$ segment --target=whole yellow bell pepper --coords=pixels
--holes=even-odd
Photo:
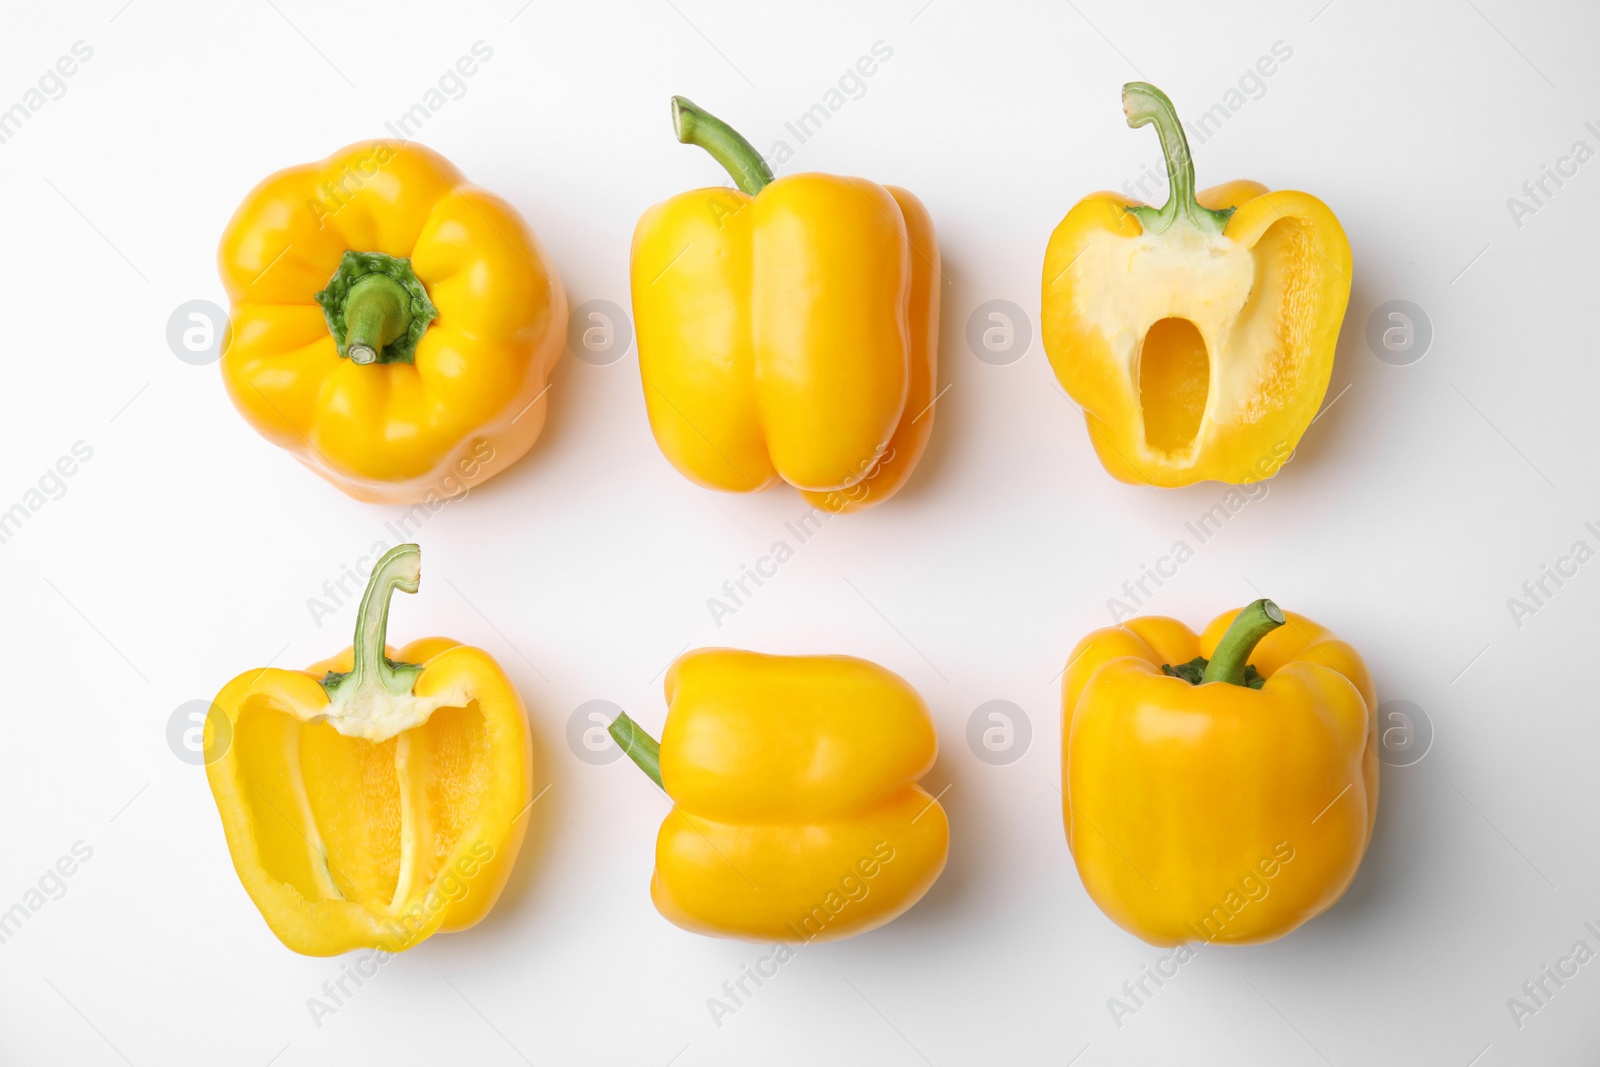
[[[231,338],[222,360],[223,379],[234,405],[257,431],[354,498],[372,502],[431,503],[458,495],[508,467],[530,449],[544,425],[549,374],[566,346],[566,302],[559,278],[520,215],[505,201],[469,183],[446,159],[418,144],[376,141],[354,144],[319,163],[289,168],[266,178],[245,198],[223,234],[218,257],[221,277],[232,302]]]
[[[1195,195],[1193,160],[1171,100],[1148,83],[1129,83],[1122,92],[1129,126],[1155,125],[1166,159],[1170,196],[1159,210],[1107,192],[1090,195],[1072,208],[1050,237],[1043,270],[1042,339],[1061,386],[1083,407],[1091,440],[1106,471],[1126,482],[1179,487],[1206,479],[1245,484],[1270,477],[1287,461],[1321,404],[1329,382],[1351,283],[1351,254],[1344,231],[1326,204],[1304,192],[1269,191],[1254,181],[1235,181]]]
[[[935,762],[938,740],[925,703],[906,681],[874,663],[845,656],[777,656],[725,649],[701,649],[683,654],[666,673],[665,689],[669,710],[659,745],[624,713],[609,728],[618,745],[671,797],[674,806],[659,830],[651,895],[658,912],[681,928],[707,935],[781,942],[822,941],[851,936],[887,923],[914,905],[940,876],[948,854],[948,819],[937,801],[915,783]]]
[[[1357,652],[1316,623],[1262,600],[1216,618],[1199,637],[1171,618],[1143,617],[1089,634],[1073,651],[1063,681],[1063,809],[1068,843],[1090,898],[1115,922],[1147,942],[1165,947],[1193,941],[1244,944],[1279,938],[1334,904],[1352,882],[1370,838],[1378,800],[1376,705],[1372,679]]]
[[[838,513],[860,510],[891,497],[906,480],[926,447],[932,426],[939,310],[939,254],[930,216],[912,193],[857,178],[811,173],[776,179],[758,152],[729,126],[676,96],[672,112],[679,141],[704,147],[734,177],[739,189],[705,188],[681,194],[648,209],[635,228],[631,262],[632,295],[641,373],[651,428],[664,455],[685,476],[703,486],[733,492],[760,491],[782,478],[814,505]]]
[[[302,671],[266,668],[243,673],[220,690],[206,721],[207,746],[231,739],[206,769],[236,871],[272,931],[290,950],[321,957],[364,947],[399,952],[438,932],[465,929],[485,916],[498,898],[521,846],[533,797],[531,740],[523,704],[514,686],[488,653],[442,638],[425,638],[395,650],[384,645],[389,603],[394,590],[417,591],[421,551],[408,543],[391,550],[376,566],[359,608],[354,648]]]

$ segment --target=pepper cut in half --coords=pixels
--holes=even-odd
[[[1337,339],[1351,288],[1351,249],[1336,216],[1318,199],[1300,191],[1269,191],[1259,183],[1241,179],[1195,194],[1193,161],[1173,104],[1158,88],[1131,82],[1122,91],[1129,126],[1155,125],[1165,157],[1170,197],[1159,209],[1110,193],[1095,193],[1075,205],[1050,237],[1043,270],[1042,338],[1059,383],[1084,410],[1091,440],[1105,469],[1121,481],[1172,487],[1210,480],[1241,484],[1269,478],[1288,460],[1322,402],[1331,376]]]
[[[530,449],[545,423],[547,381],[566,344],[566,301],[559,278],[523,219],[507,202],[468,182],[447,160],[421,145],[378,141],[354,144],[319,163],[289,168],[266,178],[245,198],[223,234],[217,258],[231,305],[231,338],[222,360],[223,378],[234,405],[256,430],[352,497],[370,502],[411,503],[454,497],[508,467]]]
[[[410,543],[391,550],[376,565],[359,609],[354,648],[302,671],[267,668],[246,672],[227,684],[214,700],[206,725],[208,747],[220,736],[232,741],[206,768],[236,872],[270,928],[289,949],[324,957],[362,947],[401,952],[441,930],[464,930],[485,916],[498,898],[521,846],[531,805],[531,740],[522,700],[505,674],[486,652],[443,638],[423,638],[394,651],[383,643],[393,591],[416,592],[420,575],[420,549]]]
[[[906,190],[851,177],[806,172],[776,179],[760,154],[733,129],[681,97],[672,99],[677,139],[704,148],[732,174],[738,188],[702,188],[650,207],[636,226],[632,247],[631,284],[641,373],[651,428],[664,455],[683,475],[703,486],[731,492],[760,491],[782,478],[815,506],[839,513],[859,510],[889,498],[903,485],[926,447],[933,421],[939,300],[939,253],[930,217],[920,201]]]
[[[925,703],[905,680],[874,663],[845,656],[777,656],[725,649],[700,649],[681,655],[666,674],[667,718],[659,745],[624,713],[609,728],[618,745],[670,796],[674,806],[659,830],[651,895],[659,913],[681,928],[706,935],[781,942],[822,941],[852,936],[888,922],[914,905],[940,876],[948,854],[948,819],[937,801],[915,783],[935,762],[938,740]]]
[[[1200,636],[1170,617],[1141,617],[1089,634],[1073,651],[1063,679],[1063,810],[1068,843],[1090,898],[1117,924],[1151,944],[1169,946],[1187,942],[1258,943],[1285,935],[1337,902],[1357,872],[1370,838],[1378,800],[1376,701],[1370,674],[1355,650],[1312,621],[1262,600],[1216,618]]]

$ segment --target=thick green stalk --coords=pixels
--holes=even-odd
[[[1222,682],[1242,686],[1246,686],[1246,670],[1250,656],[1261,639],[1286,621],[1284,614],[1272,600],[1262,598],[1252,603],[1241,610],[1220,641],[1201,678],[1201,683]]]
[[[326,287],[315,295],[340,355],[361,365],[414,362],[416,345],[438,313],[408,260],[380,253],[347,250]]]
[[[1159,208],[1145,206],[1129,207],[1128,211],[1138,216],[1145,233],[1161,234],[1180,217],[1193,226],[1207,232],[1221,233],[1232,212],[1232,208],[1220,211],[1202,207],[1196,200],[1194,167],[1187,140],[1173,104],[1163,92],[1147,82],[1130,82],[1123,87],[1122,102],[1128,125],[1135,128],[1154,123],[1162,147],[1169,185],[1169,199]]]
[[[361,365],[375,363],[383,349],[408,333],[411,322],[409,295],[400,284],[388,276],[374,273],[363,276],[352,285],[344,305],[347,354],[352,362]]]
[[[403,544],[388,551],[374,567],[358,609],[353,644],[353,665],[351,671],[342,674],[331,672],[320,681],[331,700],[352,701],[365,691],[378,690],[393,696],[402,696],[410,693],[422,665],[391,662],[385,655],[387,624],[392,595],[397,590],[415,594],[420,583],[420,547],[415,544]]]
[[[608,727],[608,731],[619,746],[658,787],[663,787],[660,769],[660,747],[658,742],[645,731],[623,711]]]
[[[676,136],[681,143],[696,145],[704,149],[726,169],[740,190],[753,197],[774,180],[773,172],[758,151],[731,126],[695,105],[685,97],[675,95],[672,99],[672,113]]]

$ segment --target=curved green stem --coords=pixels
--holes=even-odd
[[[387,625],[391,599],[396,589],[408,593],[416,593],[420,580],[420,547],[415,544],[403,544],[388,551],[374,567],[358,609],[353,646],[353,667],[348,673],[328,673],[321,681],[330,698],[347,701],[370,689],[396,696],[409,694],[422,665],[390,661],[385,654]]]
[[[1134,129],[1154,123],[1162,147],[1169,185],[1169,199],[1159,208],[1145,206],[1129,207],[1128,211],[1138,216],[1146,233],[1161,234],[1181,217],[1191,225],[1208,232],[1221,233],[1233,209],[1215,210],[1202,207],[1195,198],[1194,167],[1187,140],[1173,104],[1161,90],[1145,82],[1130,82],[1123,87],[1122,102],[1128,125]]]
[[[438,313],[408,260],[381,253],[347,250],[325,288],[314,297],[324,310],[325,319],[340,356],[360,365],[414,362],[416,344]]]
[[[629,757],[659,787],[663,788],[660,767],[660,744],[622,711],[608,727],[608,731],[616,742]]]
[[[407,333],[411,322],[408,294],[399,283],[384,275],[375,273],[363,276],[351,286],[344,305],[347,356],[354,364],[365,365],[374,363],[383,349]]]
[[[773,172],[758,151],[731,126],[695,105],[685,97],[675,95],[672,99],[672,114],[677,139],[682,143],[696,145],[706,150],[731,176],[740,190],[753,197],[774,180]]]
[[[1201,683],[1222,682],[1242,686],[1246,685],[1246,670],[1249,658],[1259,641],[1270,632],[1285,623],[1285,616],[1273,601],[1263,598],[1252,603],[1241,610],[1221,639],[1201,678]]]

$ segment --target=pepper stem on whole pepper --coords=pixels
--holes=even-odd
[[[411,322],[408,296],[403,288],[392,279],[380,274],[369,274],[357,281],[351,288],[345,303],[347,357],[359,366],[374,363],[385,347],[406,334]]]
[[[704,149],[727,170],[739,189],[752,197],[774,180],[773,172],[758,151],[731,126],[695,105],[685,97],[675,95],[672,99],[672,111],[675,133],[680,143],[696,145]]]
[[[1180,217],[1197,229],[1220,234],[1234,209],[1215,210],[1202,207],[1196,199],[1193,160],[1183,128],[1171,100],[1160,90],[1146,82],[1130,82],[1123,86],[1122,101],[1128,124],[1132,129],[1154,123],[1162,147],[1169,185],[1169,198],[1160,208],[1137,206],[1125,209],[1138,217],[1145,232],[1155,234],[1163,233]]]
[[[420,583],[420,547],[415,544],[403,544],[388,551],[374,567],[358,609],[353,644],[353,667],[348,673],[330,672],[320,681],[331,702],[356,703],[366,695],[402,697],[410,693],[423,665],[391,661],[385,655],[387,623],[392,595],[396,589],[415,594]]]
[[[1203,673],[1200,684],[1220,682],[1243,686],[1247,685],[1246,672],[1249,658],[1259,641],[1269,633],[1286,622],[1284,614],[1272,600],[1263,598],[1251,603],[1239,612],[1220,641]]]
[[[340,355],[359,365],[414,362],[417,343],[438,313],[408,260],[380,253],[347,250],[325,289],[315,294]]]
[[[627,755],[659,787],[664,788],[660,771],[660,747],[658,742],[624,712],[620,712],[608,727],[608,732]]]

